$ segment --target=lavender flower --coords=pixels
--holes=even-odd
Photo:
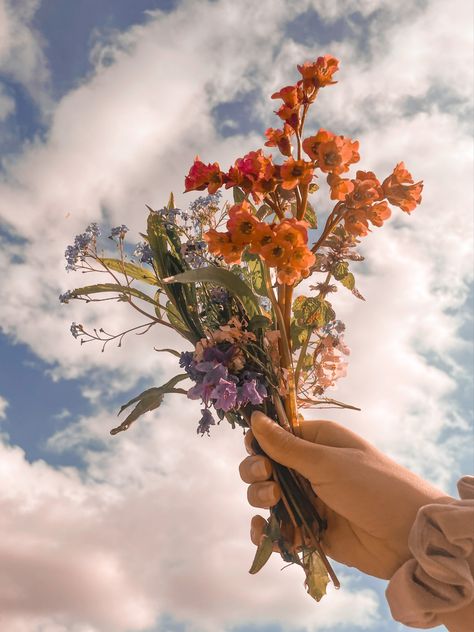
[[[215,400],[214,404],[215,408],[222,409],[225,413],[235,407],[237,398],[237,387],[234,381],[221,379],[210,395]]]
[[[217,287],[213,287],[209,293],[211,302],[217,304],[227,304],[230,299],[230,295],[228,291],[223,288]]]
[[[254,379],[243,383],[244,384],[238,388],[238,401],[239,405],[243,405],[250,403],[254,405],[258,405],[262,403],[264,398],[267,396],[267,392],[265,386]]]
[[[215,425],[215,421],[211,413],[208,408],[204,408],[206,409],[201,409],[202,416],[198,424],[197,433],[202,435],[206,434],[210,437],[210,426]]]

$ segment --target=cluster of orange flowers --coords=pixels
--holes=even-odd
[[[415,183],[410,173],[406,170],[403,162],[397,164],[392,173],[381,184],[373,172],[357,171],[355,179],[345,179],[334,173],[328,175],[328,182],[331,188],[331,198],[341,202],[340,212],[344,212],[344,224],[347,231],[356,236],[366,236],[369,231],[368,221],[378,227],[382,226],[384,221],[390,217],[391,212],[387,202],[400,208],[409,214],[421,201],[421,194],[423,186],[421,182]]]
[[[307,109],[314,101],[320,88],[336,83],[332,78],[339,65],[337,58],[327,55],[297,67],[302,77],[296,84],[287,86],[272,95],[272,99],[282,99],[282,104],[276,112],[283,122],[283,129],[266,129],[267,147],[277,147],[285,159],[283,164],[275,164],[271,155],[266,155],[261,148],[237,159],[227,172],[223,172],[217,162],[206,165],[197,156],[185,180],[185,191],[208,189],[209,193],[214,193],[223,186],[228,188],[237,186],[259,203],[282,190],[292,191],[297,188],[306,195],[317,168],[326,175],[331,191],[331,199],[338,201],[334,210],[338,222],[343,220],[346,231],[355,236],[366,236],[370,230],[369,224],[379,227],[391,216],[390,203],[409,213],[420,203],[423,184],[416,182],[401,162],[381,184],[373,172],[359,170],[352,179],[342,177],[359,158],[359,142],[320,128],[316,134],[303,139],[302,134]],[[260,221],[243,205],[233,208],[227,234],[211,230],[208,234],[209,246],[229,263],[239,263],[243,247],[248,246],[277,268],[279,283],[292,283],[286,279],[302,277],[310,267],[313,254],[308,250],[306,226],[300,233],[300,241],[292,243],[290,252],[288,239],[275,236],[299,233],[293,220],[283,219],[280,224],[269,225]],[[293,137],[298,139],[298,157],[293,157]],[[290,265],[296,266],[298,272],[290,273]],[[244,239],[243,226],[248,232]],[[260,243],[260,237],[269,241]],[[302,151],[308,158],[302,158]]]
[[[260,221],[252,214],[250,206],[247,200],[230,208],[226,232],[220,232],[214,229],[209,230],[204,236],[208,244],[209,252],[215,255],[222,256],[227,264],[236,264],[240,263],[243,250],[249,246],[249,252],[259,255],[269,267],[277,268],[277,281],[282,284],[292,285],[303,277],[309,276],[311,267],[315,262],[315,256],[308,248],[307,223],[293,218],[283,220],[277,224]]]

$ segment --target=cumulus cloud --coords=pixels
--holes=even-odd
[[[405,19],[402,8],[379,2],[295,2],[273,1],[233,3],[227,0],[210,3],[187,1],[169,15],[151,11],[149,21],[95,45],[95,73],[56,104],[46,139],[34,143],[9,165],[0,184],[0,216],[11,234],[1,242],[0,266],[7,271],[0,287],[1,327],[52,365],[55,376],[90,376],[85,396],[97,403],[97,416],[80,420],[50,440],[50,449],[78,451],[84,459],[84,470],[54,469],[42,462],[28,464],[19,448],[2,445],[0,462],[10,481],[0,488],[2,547],[0,554],[3,627],[16,632],[39,630],[107,631],[147,629],[164,612],[186,622],[187,630],[218,630],[242,622],[242,602],[252,623],[274,621],[308,631],[352,621],[364,628],[377,623],[376,594],[346,578],[344,591],[330,596],[316,607],[304,594],[297,568],[278,573],[278,559],[256,577],[248,578],[246,564],[251,554],[247,536],[250,509],[246,509],[236,467],[244,452],[235,432],[219,427],[210,441],[195,436],[196,405],[171,399],[154,417],[111,441],[107,433],[113,423],[100,408],[101,393],[131,387],[139,378],[158,381],[175,371],[174,359],[149,349],[180,342],[157,332],[146,337],[131,337],[122,349],[79,346],[67,332],[70,320],[119,332],[132,322],[125,306],[57,305],[57,293],[85,281],[83,276],[64,273],[62,251],[90,221],[128,225],[136,236],[143,227],[146,203],[161,207],[171,190],[181,193],[183,176],[196,153],[225,165],[263,142],[255,134],[220,137],[214,129],[213,108],[256,88],[263,127],[273,125],[268,94],[295,79],[295,64],[326,51],[342,57],[341,83],[323,93],[315,122],[359,137],[364,166],[383,176],[402,158],[416,177],[425,179],[424,204],[410,217],[398,215],[364,242],[367,263],[357,281],[368,302],[358,302],[347,292],[336,295],[337,311],[347,324],[352,355],[348,378],[338,386],[337,397],[363,407],[363,413],[328,412],[317,416],[338,418],[445,488],[451,483],[465,423],[451,402],[462,368],[454,359],[465,344],[457,333],[464,317],[461,309],[472,274],[470,247],[472,230],[471,144],[462,116],[470,97],[465,72],[472,52],[467,28],[470,4],[459,1],[450,13],[450,39],[440,60],[439,39],[445,37],[445,5],[435,1],[419,7]],[[282,38],[288,18],[314,7],[328,23],[358,8],[370,21],[366,43],[372,55],[360,56],[357,35],[321,51],[316,39],[314,49]],[[463,104],[454,111],[432,92],[443,85]],[[455,431],[451,440],[440,442],[447,428]]]
[[[0,420],[6,418],[6,410],[8,406],[8,401],[4,398],[0,396]]]

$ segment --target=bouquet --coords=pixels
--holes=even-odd
[[[197,433],[209,436],[211,427],[225,419],[233,426],[249,427],[252,411],[260,409],[291,433],[298,434],[304,408],[315,407],[358,408],[336,400],[325,394],[346,371],[345,324],[337,318],[329,298],[340,287],[362,300],[349,264],[363,260],[356,247],[373,226],[380,227],[391,216],[390,204],[409,214],[421,202],[422,182],[415,182],[401,161],[382,182],[373,172],[358,170],[352,178],[346,173],[359,159],[359,142],[325,129],[303,136],[308,113],[322,88],[332,85],[340,62],[328,54],[298,66],[299,80],[271,95],[282,103],[276,112],[283,125],[278,129],[267,129],[265,146],[281,154],[280,161],[261,149],[248,152],[224,172],[217,162],[205,164],[197,156],[185,179],[185,191],[208,191],[183,210],[175,207],[173,194],[164,208],[149,211],[146,231],[133,253],[126,242],[127,226],[114,227],[108,236],[115,242],[119,255],[112,258],[99,249],[99,226],[93,222],[66,250],[67,269],[108,273],[110,281],[71,290],[60,296],[60,302],[116,300],[129,304],[146,321],[118,334],[73,323],[70,332],[83,343],[98,340],[105,346],[114,339],[120,345],[126,333],[144,334],[157,325],[171,329],[187,341],[187,349],[155,349],[175,356],[179,372],[162,386],[150,388],[125,404],[120,411],[134,407],[112,434],[127,430],[140,416],[159,407],[165,395],[175,392],[202,403]],[[318,513],[311,484],[298,473],[273,462],[273,476],[283,490],[281,500],[270,511],[265,532],[249,572],[255,573],[265,564],[277,544],[283,560],[303,567],[308,593],[318,601],[325,593],[328,580],[339,585],[321,544],[327,525]],[[313,199],[319,188],[317,178],[325,178],[333,207],[320,229]],[[221,190],[232,189],[233,202],[223,200]]]

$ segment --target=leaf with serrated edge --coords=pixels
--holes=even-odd
[[[305,584],[308,594],[314,598],[318,603],[326,593],[326,588],[329,581],[329,575],[317,551],[314,551],[306,556],[304,560],[304,567],[306,575],[306,579]]]

